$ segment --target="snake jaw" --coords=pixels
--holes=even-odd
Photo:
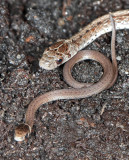
[[[51,63],[47,60],[43,58],[41,58],[39,62],[39,66],[42,68],[47,70],[51,70],[57,68],[57,63],[53,60]]]
[[[24,141],[25,140],[25,136],[30,134],[31,132],[31,127],[27,124],[20,124],[20,125],[16,127],[15,132],[14,139],[17,141]]]

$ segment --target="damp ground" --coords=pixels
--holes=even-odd
[[[129,8],[129,2],[125,0],[74,0],[25,0],[0,0],[0,135],[0,160],[129,160],[129,82],[129,30],[117,31],[116,42],[116,48],[119,74],[115,85],[109,89],[91,97],[77,100],[62,100],[51,102],[40,107],[36,113],[35,123],[31,135],[22,143],[17,143],[14,139],[14,128],[20,123],[24,122],[25,114],[29,103],[37,96],[53,90],[66,88],[70,88],[64,81],[62,72],[63,66],[51,71],[44,70],[39,67],[38,63],[45,49],[59,39],[65,39],[69,38],[95,19],[110,12]],[[84,61],[75,65],[72,74],[75,79],[82,82],[97,82],[102,75],[102,68],[98,63],[91,61]],[[111,50],[111,32],[100,37],[86,48],[99,51],[110,58]]]

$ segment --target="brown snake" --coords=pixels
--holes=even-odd
[[[109,14],[99,18],[86,27],[79,33],[74,36],[68,40],[64,41],[67,43],[65,43],[62,41],[58,42],[52,46],[44,52],[44,57],[42,57],[39,63],[42,68],[51,69],[52,69],[65,62],[69,58],[70,60],[70,57],[74,56],[73,58],[66,63],[63,71],[65,80],[67,81],[70,86],[75,87],[71,89],[63,89],[59,90],[51,91],[39,96],[36,98],[30,103],[26,113],[25,119],[25,124],[20,124],[15,130],[15,135],[14,139],[17,141],[22,141],[24,140],[26,135],[31,133],[31,130],[33,126],[34,121],[35,113],[40,106],[48,102],[57,100],[62,99],[76,99],[88,97],[98,93],[104,90],[105,89],[110,88],[115,82],[118,74],[116,58],[115,49],[115,27],[116,25],[116,29],[120,29],[129,28],[129,10],[123,10],[125,11],[120,11],[116,12],[109,16]],[[72,77],[71,74],[71,70],[75,63],[85,59],[91,59],[99,62],[102,66],[104,70],[103,76],[102,77],[99,82],[96,83],[91,85],[83,83],[76,82]],[[77,54],[75,53],[74,52],[72,56],[69,55],[69,49],[66,49],[69,45],[71,50],[77,51],[83,48],[95,39],[95,35],[97,37],[101,35],[110,31],[112,30],[112,39],[111,46],[112,60],[112,64],[105,56],[100,53],[96,51],[91,51],[89,50],[85,51],[81,51]],[[57,54],[57,58],[53,57],[53,56],[57,50],[61,52]],[[66,57],[62,58],[63,54],[60,53],[62,52],[67,52]],[[52,58],[54,58],[54,62],[50,63],[48,62],[48,58],[51,62]],[[89,38],[89,33],[92,34],[90,38],[86,39],[87,35]],[[71,46],[72,41],[75,46],[71,48]],[[102,29],[102,31],[98,30],[100,24],[100,30]],[[97,35],[97,29],[99,32]],[[78,38],[78,37],[80,37],[80,42]],[[54,48],[54,54],[52,51]],[[88,27],[90,29],[87,31]],[[47,61],[46,63],[45,65],[45,61]],[[113,14],[113,19],[112,17]],[[61,48],[62,45],[62,50]],[[49,66],[50,68],[47,67]]]

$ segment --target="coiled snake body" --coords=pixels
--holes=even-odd
[[[49,70],[53,69],[57,67],[67,61],[68,61],[65,66],[63,71],[64,73],[64,77],[67,82],[70,86],[75,87],[72,89],[64,89],[52,91],[46,93],[34,99],[29,105],[27,110],[25,120],[26,118],[25,124],[20,124],[15,130],[15,135],[14,139],[17,141],[23,141],[26,135],[30,133],[33,126],[34,121],[35,113],[40,106],[48,102],[60,99],[75,99],[88,97],[92,95],[100,92],[105,89],[109,88],[115,83],[117,76],[117,65],[115,51],[115,29],[129,29],[129,10],[125,10],[121,11],[118,11],[111,14],[108,14],[97,19],[87,26],[84,29],[74,36],[67,40],[63,40],[59,41],[45,50],[43,55],[39,62],[40,67]],[[72,78],[71,74],[71,70],[74,64],[85,59],[92,59],[99,62],[102,66],[104,70],[103,75],[99,82],[91,85],[89,84],[81,83],[77,82]],[[81,51],[77,54],[78,51],[82,49],[101,35],[111,31],[112,31],[111,53],[112,55],[112,63],[103,55],[96,51]]]

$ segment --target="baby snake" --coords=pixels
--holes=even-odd
[[[62,99],[76,99],[88,97],[98,93],[106,89],[111,87],[115,82],[118,74],[116,58],[115,49],[115,29],[129,29],[129,10],[124,10],[122,11],[117,11],[112,14],[108,14],[97,19],[87,26],[81,31],[77,34],[68,40],[62,40],[56,43],[47,49],[45,51],[42,58],[41,58],[39,63],[40,67],[50,70],[55,68],[67,61],[69,61],[65,64],[63,72],[64,77],[68,84],[75,88],[69,89],[64,89],[52,91],[46,93],[37,97],[30,103],[26,113],[25,119],[25,124],[21,124],[16,127],[14,139],[17,141],[23,141],[26,135],[29,135],[33,126],[34,121],[35,113],[40,106],[48,102],[57,100]],[[102,77],[99,82],[91,85],[77,82],[72,78],[71,74],[71,70],[74,64],[85,59],[91,59],[97,61],[103,66],[104,72]],[[103,34],[112,31],[111,51],[112,59],[112,64],[105,56],[100,53],[96,51],[92,51],[88,50],[80,51],[77,55],[76,53],[83,48],[93,41],[98,37]],[[71,59],[69,58],[74,57]]]

